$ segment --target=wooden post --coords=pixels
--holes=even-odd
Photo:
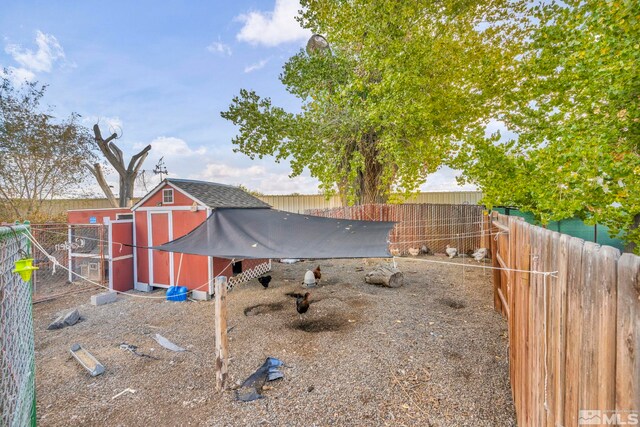
[[[494,309],[497,311],[502,311],[502,303],[500,299],[498,294],[498,290],[501,285],[501,275],[500,270],[495,268],[500,267],[497,259],[498,249],[498,243],[495,238],[495,234],[499,231],[492,223],[490,229],[492,232],[490,235],[490,249],[491,253],[492,265],[494,267],[493,274],[494,300]],[[498,218],[497,212],[493,211],[491,215],[491,220],[497,220]]]
[[[215,278],[215,333],[216,355],[215,363],[216,379],[216,391],[221,392],[225,390],[228,373],[228,349],[227,326],[227,308],[226,304],[227,284],[227,278],[223,276]]]

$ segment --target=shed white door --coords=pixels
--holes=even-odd
[[[172,281],[173,261],[170,253],[156,250],[152,250],[152,264],[150,267],[152,270],[152,286],[168,286],[172,285]],[[160,245],[172,240],[171,221],[170,213],[166,212],[151,212],[151,246]]]

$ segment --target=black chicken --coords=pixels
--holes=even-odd
[[[309,308],[310,303],[309,299],[310,293],[308,292],[304,294],[304,296],[300,295],[296,296],[296,306],[297,312],[301,315],[307,312]]]
[[[296,299],[296,309],[299,314],[299,316],[307,312],[311,303],[310,299],[309,301],[310,293],[306,292],[304,295],[299,293],[290,292],[285,294],[288,296],[295,297]]]
[[[258,280],[262,285],[265,289],[268,288],[270,282],[272,277],[269,275],[266,276],[258,277]]]

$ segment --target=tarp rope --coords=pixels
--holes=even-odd
[[[42,252],[54,265],[53,272],[55,272],[55,266],[56,264],[73,275],[91,284],[110,291],[130,297],[146,299],[166,299],[166,296],[147,296],[127,293],[130,291],[119,291],[110,289],[109,287],[94,281],[71,270],[58,262],[56,258],[48,253],[40,244],[31,233],[27,229],[26,235],[36,248]],[[217,278],[222,276],[222,274],[218,274],[200,286],[185,292],[175,294],[176,296],[180,295],[184,295],[193,290],[199,290],[211,284]],[[236,262],[241,260],[232,260],[221,270],[224,271],[228,268],[235,262]]]

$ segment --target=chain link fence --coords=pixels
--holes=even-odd
[[[74,282],[89,285],[84,279],[103,284],[108,283],[108,227],[102,224],[90,225],[44,224],[31,224],[31,231],[34,238],[42,247],[46,253],[37,248],[33,249],[34,265],[40,269],[34,272],[33,287],[33,298],[36,302],[81,289],[73,286]],[[54,263],[48,256],[53,256],[64,268]]]
[[[30,245],[26,234],[29,225],[17,225],[8,227],[0,227],[0,426],[17,427],[36,425],[35,407],[35,359],[31,288],[30,283],[24,282],[18,274],[12,272],[16,261],[29,257]]]

